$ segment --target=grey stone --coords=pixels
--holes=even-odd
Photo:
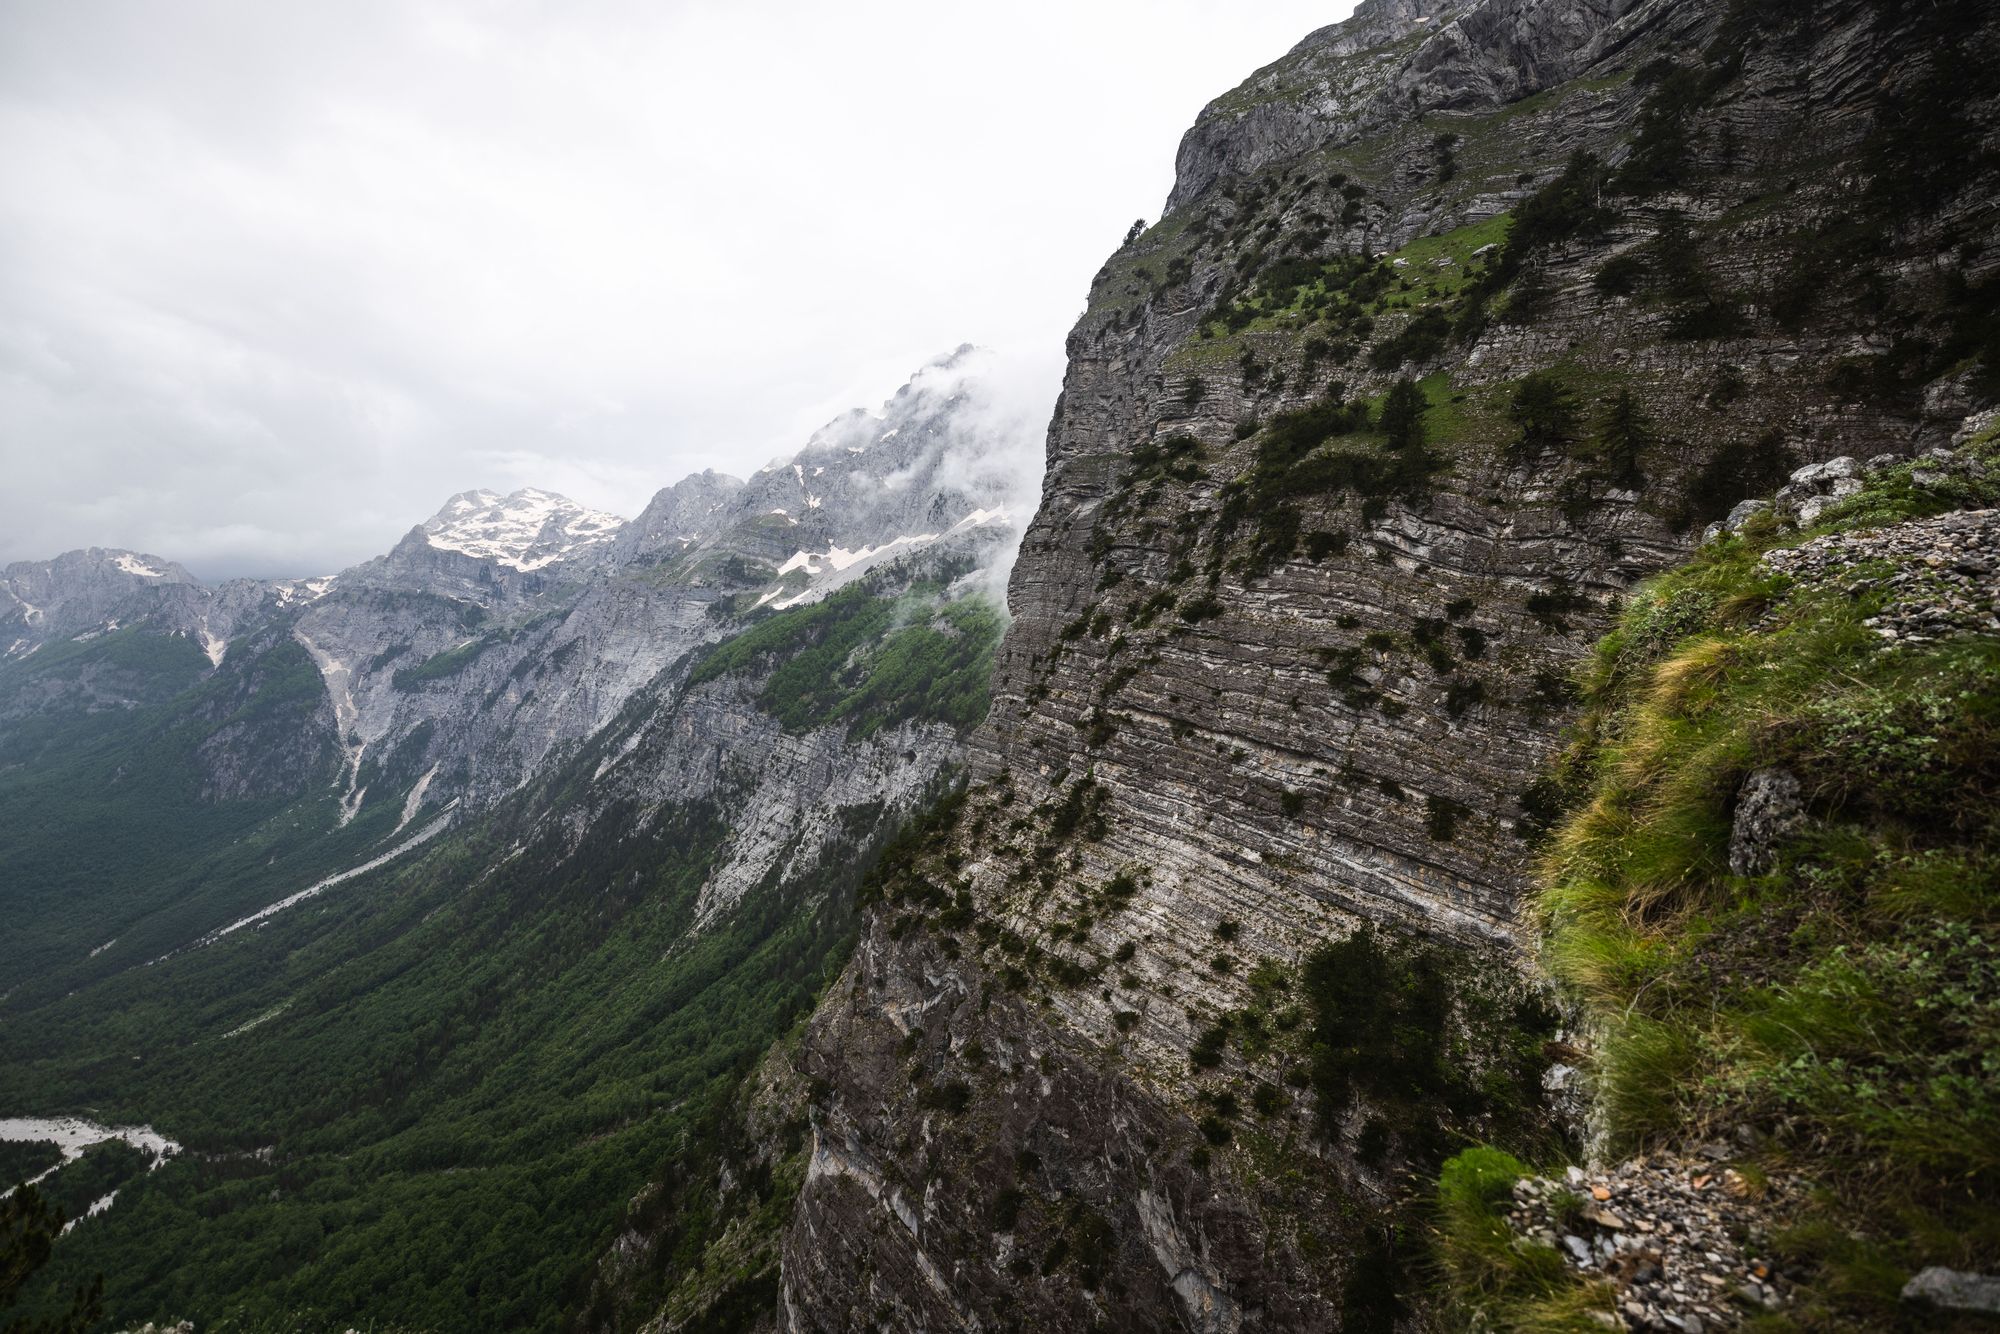
[[[1722,526],[1725,531],[1734,532],[1756,515],[1770,511],[1773,505],[1770,501],[1758,498],[1744,500],[1736,504],[1722,522]]]
[[[2000,1314],[2000,1276],[1973,1273],[1932,1265],[1924,1269],[1907,1282],[1900,1294],[1905,1301],[1922,1302],[1949,1309]]]
[[[1862,471],[1855,458],[1848,456],[1841,456],[1825,461],[1806,465],[1794,471],[1789,478],[1792,484],[1812,487],[1816,489],[1827,487],[1837,480],[1854,478]]]
[[[1733,874],[1746,876],[1763,874],[1775,866],[1777,848],[1804,825],[1806,817],[1797,776],[1782,768],[1766,768],[1750,773],[1738,790],[1729,848],[1729,867]]]

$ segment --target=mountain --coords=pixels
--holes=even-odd
[[[421,527],[424,542],[432,548],[468,555],[525,572],[562,562],[573,562],[612,543],[625,521],[613,515],[592,511],[553,493],[527,488],[503,497],[484,489],[458,494]]]
[[[114,1148],[48,1178],[72,1200],[118,1199],[61,1241],[35,1301],[101,1270],[118,1320],[605,1330],[1977,1329],[1998,1271],[1993,927],[2000,544],[2000,105],[1984,91],[2000,24],[1977,0],[1368,0],[1207,106],[1181,143],[1166,213],[1111,255],[1074,330],[1033,515],[1011,491],[963,349],[747,480],[691,476],[620,527],[542,497],[469,493],[382,558],[321,582],[205,589],[129,552],[66,557],[63,576],[14,566],[0,704],[0,849],[11,926],[0,1015],[0,1108],[143,1120],[186,1147],[157,1166]]]
[[[845,954],[856,881],[870,854],[963,763],[962,735],[982,716],[1003,609],[993,597],[1018,534],[1020,478],[1002,469],[979,354],[968,347],[924,369],[878,413],[850,413],[747,482],[702,473],[664,491],[630,524],[543,491],[461,493],[382,556],[325,578],[206,587],[164,560],[98,550],[8,569],[27,645],[0,669],[0,860],[8,921],[0,1015],[0,1104],[14,1114],[150,1123],[181,1148],[151,1171],[104,1148],[57,1172],[48,1189],[116,1203],[63,1240],[53,1270],[106,1273],[109,1309],[121,1319],[390,1320],[412,1327],[549,1326],[573,1306],[624,1211],[810,1003]]]
[[[1694,769],[1700,815],[1664,827],[1703,852],[1611,883],[1624,932],[1557,936],[1556,948],[1621,952],[1543,960],[1543,926],[1602,902],[1579,872],[1565,897],[1546,898],[1540,867],[1580,791],[1555,779],[1591,645],[1616,627],[1592,670],[1601,683],[1646,635],[1661,649],[1708,623],[1711,587],[1696,573],[1676,601],[1630,601],[1741,503],[1786,486],[1809,530],[1994,399],[1995,105],[1964,82],[1995,53],[1990,7],[1823,3],[1365,2],[1350,21],[1315,34],[1205,110],[1184,141],[1164,217],[1118,250],[1071,336],[1042,499],[1014,570],[992,709],[972,741],[974,783],[887,872],[848,969],[814,1015],[800,1048],[813,1141],[785,1246],[780,1325],[800,1331],[852,1328],[1387,1329],[1502,1318],[1481,1283],[1518,1282],[1505,1327],[1696,1328],[1742,1318],[1738,1289],[1780,1272],[1802,1327],[1914,1327],[1930,1319],[1895,1298],[1902,1279],[1936,1265],[1989,1270],[1995,1256],[1971,1238],[1995,1197],[1978,1150],[1916,1149],[1991,1101],[1929,1085],[1953,1112],[1853,1092],[1837,1117],[1795,1073],[1789,1095],[1701,1096],[1702,1078],[1748,1078],[1738,1056],[1760,1029],[1689,1027],[1691,1009],[1810,977],[1826,989],[1842,956],[1782,933],[1805,919],[1839,940],[1876,928],[1796,903],[1862,871],[1833,855],[1780,886],[1728,880],[1742,750]],[[1747,1135],[1676,1181],[1818,1181],[1834,1234],[1771,1226],[1711,1299],[1648,1296],[1631,1276],[1659,1265],[1573,1197],[1520,1276],[1475,1250],[1455,1296],[1434,1238],[1440,1189],[1511,1206],[1513,1177],[1445,1161],[1470,1143],[1549,1164],[1640,1149],[1693,1161],[1718,1131]],[[1673,735],[1604,721],[1598,764],[1642,770]],[[1859,844],[1981,857],[1936,833],[1859,823]],[[1872,1197],[1842,1156],[1876,1151],[1909,1175],[1908,1195]],[[1678,688],[1695,693],[1750,647],[1714,645]],[[1900,718],[1984,773],[1978,742]],[[1957,1080],[1979,1064],[1977,1041],[1938,1057]],[[1772,726],[1826,736],[1787,701]]]

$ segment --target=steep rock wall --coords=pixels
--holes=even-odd
[[[1978,309],[1995,265],[1991,100],[1958,105],[1950,162],[1898,137],[1949,82],[1950,38],[1992,47],[1992,20],[1963,4],[1920,16],[1857,1],[1798,14],[1773,5],[1484,2],[1368,6],[1212,105],[1185,141],[1167,217],[1107,263],[1075,332],[1039,510],[1015,568],[996,695],[965,804],[908,863],[808,1036],[802,1059],[817,1084],[814,1160],[787,1243],[783,1316],[789,1328],[1369,1328],[1395,1320],[1409,1294],[1370,1297],[1371,1275],[1394,1269],[1393,1170],[1370,1165],[1364,1116],[1315,1122],[1299,1043],[1237,1040],[1203,1055],[1204,1034],[1276,1008],[1270,990],[1320,943],[1368,922],[1461,945],[1467,981],[1518,969],[1536,778],[1562,734],[1569,669],[1632,583],[1684,554],[1706,523],[1804,461],[1914,452],[1985,394]],[[1399,378],[1426,402],[1420,452],[1397,457],[1376,425]],[[1536,373],[1551,372],[1564,407],[1538,426]],[[1338,406],[1359,400],[1375,426],[1315,429]]]

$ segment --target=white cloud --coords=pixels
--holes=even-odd
[[[287,4],[210,0],[0,0],[0,454],[0,561],[96,543],[154,550],[207,574],[319,572],[380,551],[453,491],[536,484],[630,515],[655,488],[707,465],[745,473],[846,406],[875,402],[915,366],[964,340],[1008,350],[1055,394],[1063,340],[1095,271],[1133,217],[1158,210],[1179,136],[1203,103],[1350,6],[1026,2],[1003,11],[914,4],[554,4],[530,0]]]

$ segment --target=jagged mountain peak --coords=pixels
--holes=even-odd
[[[191,577],[173,563],[159,558],[124,550],[93,550],[89,554],[93,557],[106,562],[121,573],[149,581],[155,580],[173,582],[191,581]]]
[[[49,560],[16,562],[0,569],[0,658],[26,657],[45,642],[147,620],[184,630],[197,624],[193,614],[185,612],[209,596],[203,585],[181,565],[159,557],[126,549],[94,547],[69,551]]]
[[[430,547],[486,559],[524,572],[539,569],[611,541],[627,522],[622,517],[590,509],[556,493],[534,488],[523,488],[504,495],[482,488],[457,494],[420,527]]]
[[[1033,488],[1020,474],[1038,469],[1039,455],[1026,462],[1012,446],[1031,437],[1002,420],[987,382],[995,369],[994,353],[964,342],[918,368],[877,409],[851,408],[814,431],[802,449],[777,456],[743,481],[710,472],[693,476],[661,491],[618,539],[619,562],[674,559],[702,551],[732,551],[791,571],[843,570],[866,555],[907,549],[964,529],[1005,526],[1029,508]],[[797,588],[773,589],[764,600],[798,593]]]
[[[1287,58],[1321,48],[1331,48],[1337,54],[1345,54],[1387,41],[1392,41],[1418,31],[1439,29],[1463,13],[1476,7],[1482,0],[1363,0],[1348,19],[1315,30],[1294,46]]]
[[[121,548],[90,547],[66,552],[49,560],[17,562],[6,567],[0,574],[8,581],[26,580],[37,576],[50,577],[90,574],[114,577],[121,576],[148,582],[179,583],[198,583],[194,576],[177,563],[154,555]]]
[[[1183,138],[1176,159],[1176,182],[1167,203],[1168,214],[1187,208],[1214,187],[1253,176],[1272,165],[1418,124],[1433,113],[1470,114],[1494,110],[1594,70],[1644,33],[1677,32],[1669,43],[1699,49],[1713,22],[1714,6],[1662,4],[1657,0],[1370,0],[1347,19],[1311,33],[1282,57],[1209,104]]]

